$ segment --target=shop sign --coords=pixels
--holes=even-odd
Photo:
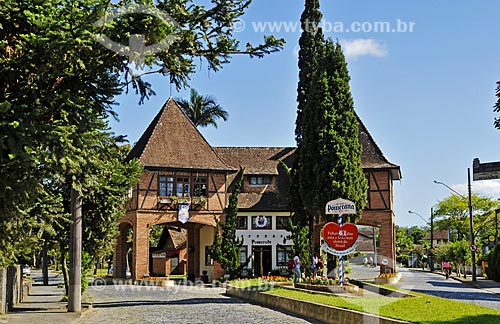
[[[325,211],[326,214],[356,214],[356,209],[355,204],[351,201],[344,199],[337,199],[331,201],[326,204]]]

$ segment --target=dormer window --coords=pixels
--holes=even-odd
[[[251,185],[256,186],[260,186],[271,185],[272,183],[272,176],[250,176],[249,183]]]

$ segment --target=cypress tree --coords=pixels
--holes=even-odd
[[[305,208],[313,217],[312,222],[320,218],[324,212],[324,206],[330,199],[343,198],[353,201],[360,212],[366,204],[367,181],[362,169],[361,158],[362,147],[359,141],[359,127],[349,84],[350,79],[344,55],[340,45],[328,39],[321,48],[318,57],[318,68],[314,73],[303,119],[303,139],[299,153],[299,189]]]
[[[240,264],[240,249],[243,244],[243,240],[236,236],[236,226],[238,207],[238,195],[239,195],[243,180],[243,169],[241,169],[234,182],[234,189],[229,198],[229,203],[224,211],[226,215],[225,221],[221,223],[220,221],[216,219],[216,226],[212,254],[213,259],[218,262],[225,271],[233,278],[237,277],[245,265]]]
[[[299,48],[298,58],[299,76],[297,101],[298,101],[297,115],[295,132],[297,145],[299,145],[302,138],[302,126],[303,110],[305,109],[312,77],[317,65],[317,61],[316,57],[318,52],[318,47],[324,42],[324,38],[320,23],[322,18],[322,14],[320,8],[319,0],[305,0],[305,7],[301,17],[301,23],[302,33],[299,39]]]
[[[305,0],[305,5],[304,10],[301,16],[301,24],[302,32],[299,42],[299,57],[298,61],[299,73],[299,79],[297,92],[297,103],[298,101],[295,135],[297,146],[296,156],[300,155],[301,144],[303,131],[303,121],[304,111],[307,107],[307,101],[314,72],[317,68],[317,58],[318,48],[324,41],[324,37],[320,24],[322,17],[319,0]],[[290,173],[291,177],[291,183],[289,195],[289,207],[293,214],[292,221],[294,227],[298,232],[293,235],[298,235],[294,240],[294,253],[301,255],[302,262],[306,265],[309,263],[309,255],[313,252],[303,247],[310,245],[313,225],[309,220],[310,218],[307,214],[300,194],[299,185],[299,179],[300,159],[296,158],[292,169]]]

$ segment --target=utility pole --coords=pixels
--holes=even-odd
[[[471,181],[470,172],[470,168],[467,169],[468,173],[468,203],[469,211],[470,225],[471,245],[470,245],[472,264],[472,281],[475,282],[477,281],[476,274],[476,249],[474,236],[473,219],[472,202]]]
[[[430,224],[431,229],[430,236],[430,241],[431,239],[430,246],[430,262],[431,260],[430,266],[430,270],[431,272],[434,271],[434,260],[433,245],[434,235],[433,216],[433,207],[431,207]]]
[[[82,239],[82,198],[79,192],[78,193],[73,187],[71,190],[71,201],[72,219],[70,235],[70,258],[68,302],[68,311],[80,313],[81,311],[81,275]]]

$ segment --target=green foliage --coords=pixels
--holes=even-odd
[[[314,74],[306,108],[303,112],[303,137],[299,154],[300,164],[299,175],[299,184],[302,199],[307,210],[317,218],[324,212],[324,206],[330,199],[343,198],[353,201],[360,212],[366,204],[367,181],[361,165],[361,145],[358,138],[359,129],[349,85],[350,80],[344,55],[339,44],[328,41],[321,48],[318,70]]]
[[[191,89],[190,99],[189,101],[181,98],[176,98],[177,103],[192,122],[196,126],[207,127],[205,126],[211,125],[217,128],[217,119],[222,119],[226,121],[228,117],[228,113],[219,105],[214,97],[210,96],[201,96],[195,89]]]
[[[51,1],[5,0],[0,7],[0,202],[0,265],[12,264],[19,256],[30,255],[43,246],[57,246],[61,256],[67,248],[69,217],[69,193],[72,186],[84,197],[85,248],[96,257],[101,257],[109,249],[126,192],[140,171],[138,161],[122,162],[127,149],[117,148],[124,139],[110,134],[107,119],[116,115],[112,108],[114,97],[132,89],[140,96],[140,102],[154,93],[149,84],[139,75],[130,72],[135,68],[143,69],[144,74],[163,73],[178,87],[185,86],[190,75],[196,71],[195,61],[204,60],[211,70],[217,71],[236,54],[260,57],[283,48],[284,41],[267,35],[262,44],[254,46],[247,44],[242,50],[233,34],[233,26],[250,5],[250,1],[238,0],[221,0],[208,5],[196,4],[191,1],[147,1],[146,3],[170,15],[179,24],[175,28],[170,24],[161,23],[152,15],[123,15],[99,26],[93,24],[111,10],[136,5],[131,1],[82,0],[78,1],[56,0]],[[96,40],[95,35],[102,33],[126,46],[130,34],[143,33],[149,46],[176,32],[176,42],[161,52],[145,57],[144,66],[137,66],[126,57],[109,50]]]
[[[240,249],[243,244],[243,240],[236,236],[236,229],[238,198],[243,181],[243,177],[244,169],[241,169],[234,181],[234,188],[229,198],[229,204],[224,211],[226,215],[225,221],[221,223],[218,219],[215,218],[216,224],[213,247],[212,248],[212,256],[230,276],[232,278],[238,277],[241,273],[242,268],[247,264],[240,264]]]
[[[307,269],[312,262],[312,258],[310,250],[311,248],[311,244],[309,232],[309,228],[305,226],[295,225],[293,218],[289,222],[289,229],[286,229],[292,234],[286,239],[290,239],[293,241],[292,252],[293,256],[299,256],[302,265],[302,269]]]
[[[486,268],[487,278],[495,281],[500,282],[500,246],[496,245],[490,252],[488,256],[488,267]]]
[[[295,134],[298,147],[302,139],[303,128],[303,116],[307,103],[313,76],[318,67],[318,60],[317,55],[321,46],[324,42],[324,36],[321,27],[322,14],[320,10],[319,0],[306,0],[304,10],[301,16],[301,24],[302,32],[298,42],[300,47],[298,55],[299,78],[297,99],[298,103]]]
[[[435,229],[442,229],[451,230],[451,240],[460,240],[465,239],[470,241],[470,221],[468,204],[468,200],[458,195],[452,195],[438,202],[437,208],[434,213],[435,225]],[[473,193],[472,198],[474,225],[474,235],[476,239],[479,234],[484,235],[490,235],[494,234],[494,230],[495,214],[495,210],[500,207],[500,202],[492,198],[483,196]]]
[[[498,97],[497,101],[494,106],[494,112],[498,113],[499,111],[500,113],[500,81],[497,81],[496,84],[497,84],[496,89],[496,96]],[[494,122],[494,127],[500,130],[500,118],[495,117]]]
[[[490,308],[443,298],[412,292],[417,297],[397,298],[364,297],[354,298],[346,298],[342,296],[336,296],[332,294],[313,294],[297,290],[292,290],[279,287],[270,291],[270,294],[342,308],[401,320],[412,323],[433,324],[440,323],[467,324],[471,323],[492,324],[498,323],[500,316],[500,311]]]

